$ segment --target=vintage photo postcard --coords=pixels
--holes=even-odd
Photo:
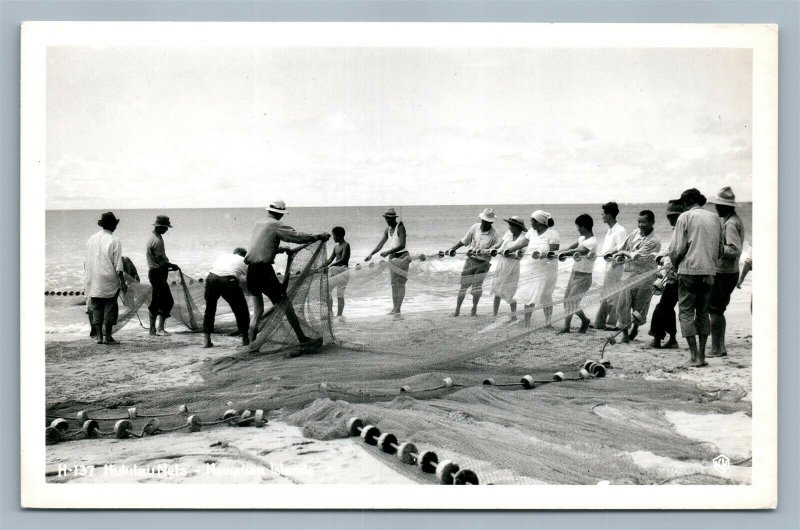
[[[763,25],[332,23],[127,23],[31,22],[22,26],[21,259],[22,504],[31,508],[131,508],[766,509],[777,504],[777,26]]]

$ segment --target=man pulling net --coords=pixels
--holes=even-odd
[[[245,261],[248,265],[247,280],[247,287],[254,300],[254,312],[250,332],[250,340],[254,342],[258,331],[259,322],[264,312],[264,304],[262,295],[266,295],[274,306],[270,311],[283,302],[286,317],[302,347],[312,347],[321,344],[321,338],[310,339],[303,332],[291,301],[286,294],[285,286],[279,281],[273,267],[276,255],[281,252],[292,253],[291,249],[279,246],[281,242],[302,243],[310,243],[316,241],[327,241],[331,235],[324,232],[314,235],[299,232],[280,221],[286,213],[286,206],[283,200],[276,200],[267,208],[268,218],[256,222],[252,234],[250,248],[245,257]]]

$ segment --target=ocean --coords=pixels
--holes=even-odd
[[[131,258],[144,280],[146,273],[145,246],[157,214],[169,215],[173,226],[164,237],[168,257],[190,276],[203,278],[218,254],[231,252],[236,247],[248,247],[253,223],[267,214],[262,208],[237,209],[127,209],[113,211],[121,221],[115,233],[122,243],[123,254]],[[595,221],[595,233],[601,246],[607,227],[601,220],[600,204],[562,204],[544,205],[522,204],[511,205],[404,206],[396,208],[408,232],[407,248],[414,254],[433,254],[456,243],[472,224],[479,221],[477,216],[486,206],[493,207],[499,218],[520,214],[529,226],[529,214],[536,209],[548,210],[553,216],[564,247],[579,238],[573,221],[579,214],[588,213]],[[46,290],[81,290],[83,283],[83,264],[86,240],[99,229],[96,223],[102,212],[98,210],[47,210],[46,215]],[[344,227],[352,250],[351,265],[361,261],[379,240],[386,225],[382,217],[385,207],[360,206],[356,207],[290,207],[284,221],[299,231],[315,233],[329,230],[336,225]],[[629,231],[635,229],[639,210],[650,209],[656,213],[655,231],[664,246],[669,242],[671,229],[665,215],[665,204],[620,204],[621,213],[617,220]],[[746,242],[750,241],[752,221],[752,203],[743,203],[736,209],[746,229]],[[501,236],[507,229],[506,223],[500,220],[496,224]]]

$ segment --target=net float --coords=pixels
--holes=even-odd
[[[486,386],[490,386],[495,384],[495,382],[494,378],[490,378],[484,379],[482,383],[482,384]]]
[[[142,434],[152,435],[156,434],[159,430],[160,426],[160,421],[156,418],[151,418],[143,427]]]
[[[592,375],[596,378],[603,378],[606,374],[606,370],[605,366],[599,363],[594,363],[590,371]]]
[[[608,253],[603,256],[605,261],[609,262],[614,260],[614,254],[612,253]]]
[[[564,372],[555,372],[557,373],[553,374],[553,381],[563,381],[565,377],[566,376],[562,373]]]
[[[419,261],[423,262],[427,260],[427,258],[425,254],[422,254],[418,256]]]
[[[569,254],[565,253],[562,252],[557,255],[557,258],[559,262],[565,262],[570,256]]]
[[[328,389],[329,388],[327,383],[323,382],[319,384],[319,390],[326,392]]]
[[[236,416],[238,416],[238,412],[234,409],[227,409],[223,414],[222,419],[226,421],[230,425],[235,425],[236,423]]]
[[[554,251],[550,251],[545,254],[544,255],[543,257],[549,260],[557,259],[556,258],[556,252]]]
[[[57,418],[50,423],[50,427],[54,428],[61,432],[66,432],[68,429],[68,423],[65,419],[61,418]]]
[[[45,430],[45,437],[46,445],[55,445],[61,441],[61,436],[58,429],[51,427],[47,427]]]
[[[264,426],[268,421],[265,417],[265,411],[261,409],[257,409],[254,414],[253,418],[255,427],[260,428]]]
[[[462,469],[457,472],[453,477],[453,485],[478,485],[479,481],[476,473],[471,470],[467,469]]]
[[[202,428],[202,422],[201,418],[197,415],[190,415],[187,419],[186,425],[188,426],[190,432],[199,432]]]
[[[584,259],[582,254],[578,253],[574,253],[572,257],[575,262],[579,262],[583,259]]]
[[[124,439],[129,437],[131,432],[131,421],[123,419],[116,422],[114,426],[114,433],[116,438],[120,439]]]
[[[88,438],[96,438],[99,433],[99,425],[97,421],[92,419],[90,419],[83,422],[82,429],[83,434]]]
[[[589,370],[590,365],[597,362],[593,359],[587,359],[582,366],[583,369]]]
[[[411,389],[410,385],[404,385],[400,388],[400,392],[403,393],[407,393],[411,391]]]
[[[188,413],[188,406],[185,404],[181,404],[178,408],[178,414],[184,414]]]
[[[445,386],[445,387],[449,388],[453,386],[453,381],[451,378],[447,377],[442,380],[442,382]]]
[[[348,420],[346,425],[347,431],[350,436],[358,436],[361,432],[361,431],[364,426],[363,420],[357,417],[353,417]]]
[[[592,260],[596,259],[597,256],[595,252],[591,252],[591,251],[586,254],[586,258]]]
[[[361,429],[361,437],[364,442],[370,445],[377,445],[377,441],[381,434],[380,430],[375,426],[371,425],[367,425]]]
[[[541,257],[541,252],[537,251],[533,251],[531,254],[531,258],[534,259],[540,259]]]
[[[531,389],[535,387],[535,383],[533,377],[529,375],[526,375],[521,378],[520,382],[524,388],[529,389]]]
[[[409,442],[404,442],[397,447],[395,454],[402,463],[412,465],[416,464],[419,456],[418,451],[416,447],[413,443]]]
[[[436,453],[432,451],[425,451],[417,455],[417,462],[421,470],[425,473],[435,473],[439,462],[438,457]]]
[[[130,419],[132,420],[137,418],[137,409],[136,407],[132,407],[127,410],[129,418]]]
[[[585,369],[582,368],[579,372],[579,376],[583,379],[587,379],[591,377],[590,373]]]
[[[82,423],[88,420],[89,418],[88,412],[84,410],[80,410],[76,415],[76,419]]]
[[[395,435],[391,433],[382,433],[378,438],[376,444],[379,449],[384,452],[388,454],[393,455],[397,453],[399,447],[398,445],[398,441]]]

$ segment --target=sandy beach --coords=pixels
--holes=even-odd
[[[262,428],[215,425],[193,433],[185,430],[134,439],[105,438],[64,442],[47,447],[47,479],[52,482],[128,483],[137,482],[190,483],[320,483],[385,484],[434,483],[436,478],[346,434],[345,421],[356,415],[403,440],[474,470],[485,484],[594,484],[603,480],[613,484],[746,484],[750,482],[751,430],[751,370],[750,281],[735,292],[728,310],[728,357],[710,359],[708,368],[685,368],[688,351],[682,338],[680,350],[654,350],[647,347],[649,322],[633,343],[608,346],[604,355],[613,367],[605,378],[545,385],[529,390],[480,385],[489,365],[500,381],[518,382],[518,367],[541,364],[536,345],[546,339],[557,352],[586,346],[586,339],[575,334],[557,339],[553,330],[543,330],[462,365],[452,374],[429,372],[378,380],[347,383],[352,395],[318,389],[320,381],[333,381],[333,368],[357,362],[368,374],[371,356],[332,349],[294,359],[267,355],[255,360],[271,374],[258,388],[268,395],[309,389],[313,396],[276,409],[266,406],[268,422]],[[98,418],[123,414],[133,405],[146,412],[149,403],[136,400],[150,392],[167,392],[179,397],[212,376],[215,369],[230,363],[239,339],[215,335],[215,348],[203,349],[201,334],[177,331],[167,337],[150,337],[135,319],[116,335],[121,346],[99,346],[89,339],[80,298],[46,297],[46,379],[48,414],[68,418],[72,430],[80,427],[74,412],[85,409]],[[428,389],[450,374],[463,386],[417,394],[400,394],[402,384]],[[399,324],[406,331],[423,332],[427,323],[409,316]],[[730,458],[731,468],[723,474],[713,468],[713,458],[720,454]],[[233,408],[257,408],[259,403],[231,400]],[[591,329],[593,346],[602,343],[604,335]],[[599,349],[581,352],[582,358],[599,358]]]

